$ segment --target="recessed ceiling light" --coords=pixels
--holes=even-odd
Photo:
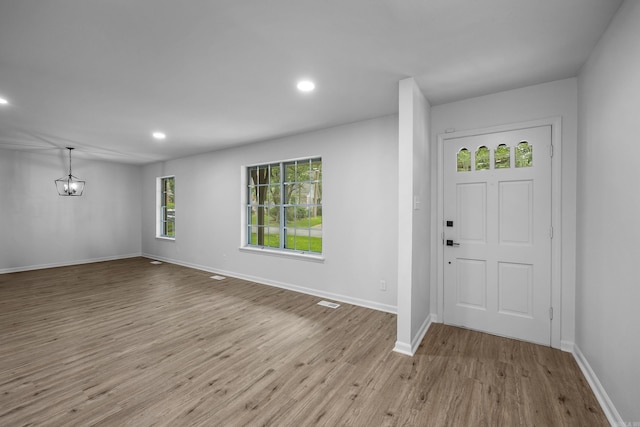
[[[4,105],[8,104],[8,100],[5,99],[0,97],[0,105]]]
[[[312,81],[306,80],[298,82],[297,87],[299,91],[306,92],[313,91],[315,87],[315,85]]]
[[[162,140],[166,138],[166,134],[162,132],[157,131],[152,133],[153,138],[160,140]]]

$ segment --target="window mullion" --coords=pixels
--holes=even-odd
[[[286,174],[284,162],[279,163],[280,167],[280,179],[279,183],[280,187],[280,204],[279,208],[280,212],[279,218],[280,220],[279,226],[280,238],[280,249],[284,249],[286,246],[286,233],[285,228],[286,224],[285,207],[285,193],[284,182]]]

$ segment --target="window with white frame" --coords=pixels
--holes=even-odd
[[[309,159],[285,161],[247,167],[246,246],[315,254],[322,254],[322,158],[309,158]]]
[[[157,178],[157,234],[156,232],[157,237],[175,239],[175,176],[168,176]]]

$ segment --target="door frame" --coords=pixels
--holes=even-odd
[[[452,131],[437,135],[438,142],[437,173],[437,217],[436,221],[437,239],[437,260],[435,268],[437,277],[436,295],[437,311],[434,321],[439,322],[444,322],[444,168],[444,144],[451,139],[544,126],[551,126],[551,144],[552,148],[551,169],[551,223],[553,234],[551,241],[551,298],[550,305],[553,309],[553,318],[551,322],[551,346],[555,348],[561,348],[562,301],[561,296],[562,259],[561,254],[562,247],[561,210],[562,168],[561,154],[562,143],[562,121],[560,116],[535,120],[462,131]]]

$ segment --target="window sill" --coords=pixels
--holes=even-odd
[[[287,251],[282,251],[265,248],[244,246],[238,249],[242,252],[253,253],[257,253],[279,257],[294,259],[298,259],[313,262],[324,263],[325,259],[322,255],[318,255],[301,252]]]
[[[155,236],[156,239],[172,241],[175,241],[175,237],[159,236]]]

